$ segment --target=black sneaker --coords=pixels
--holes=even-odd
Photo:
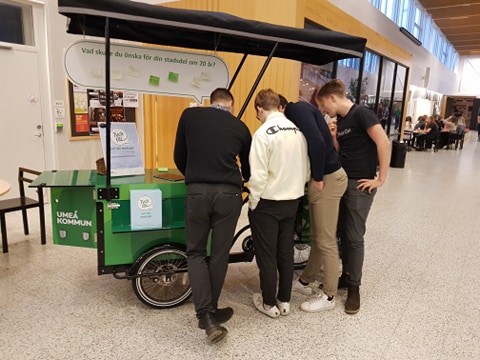
[[[199,322],[199,327],[204,328],[208,339],[211,343],[216,343],[223,339],[227,334],[228,330],[219,324],[215,319],[214,315],[211,313],[205,313],[200,317]]]
[[[213,344],[218,342],[224,338],[227,334],[228,330],[222,326],[218,325],[215,326],[210,328],[206,328],[207,339]]]
[[[227,307],[225,308],[217,309],[215,313],[214,314],[215,321],[220,324],[227,322],[233,315],[234,311],[231,307]],[[202,321],[203,318],[200,318],[198,325],[199,329],[206,329],[206,327],[205,320]]]

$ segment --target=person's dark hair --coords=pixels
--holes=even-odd
[[[288,104],[288,100],[283,96],[284,95],[278,94],[280,101],[279,107],[285,109]]]
[[[210,97],[210,101],[213,105],[213,103],[229,101],[234,101],[233,95],[232,94],[228,89],[224,88],[217,88],[211,93]]]
[[[259,92],[256,96],[254,103],[255,110],[258,107],[260,107],[267,111],[272,110],[278,110],[280,105],[280,100],[279,96],[274,90],[270,89],[265,89],[260,91]]]

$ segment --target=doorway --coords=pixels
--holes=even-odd
[[[19,166],[35,169],[41,171],[45,169],[46,165],[44,133],[44,122],[41,103],[42,99],[39,72],[39,49],[45,49],[45,44],[41,42],[41,37],[34,37],[34,16],[43,16],[43,7],[40,14],[37,8],[33,11],[32,6],[13,1],[1,1],[2,13],[17,13],[20,24],[10,20],[12,36],[8,37],[7,32],[2,31],[3,36],[0,42],[0,77],[2,84],[0,88],[0,107],[2,111],[0,118],[0,151],[1,157],[0,178],[9,182],[11,186],[10,192],[2,196],[6,198],[18,196],[18,189],[17,178]],[[30,196],[35,196],[34,190],[30,189]],[[22,37],[17,34],[23,31]]]

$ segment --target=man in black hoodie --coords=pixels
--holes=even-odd
[[[308,185],[308,192],[312,246],[310,255],[306,266],[301,276],[293,282],[292,289],[306,295],[315,295],[300,305],[301,309],[308,312],[316,312],[334,309],[339,279],[339,257],[336,233],[340,200],[346,189],[348,180],[347,176],[341,165],[327,124],[321,112],[311,104],[303,101],[295,103],[289,103],[286,107],[285,116],[298,126],[306,138],[311,166],[311,180]],[[311,285],[319,275],[322,264],[324,272],[323,287],[319,294],[314,294]]]

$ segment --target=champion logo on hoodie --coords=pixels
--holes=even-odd
[[[280,131],[294,131],[296,134],[298,130],[299,131],[300,131],[298,127],[281,127],[277,125],[275,125],[266,129],[266,133],[269,135],[273,135]]]

